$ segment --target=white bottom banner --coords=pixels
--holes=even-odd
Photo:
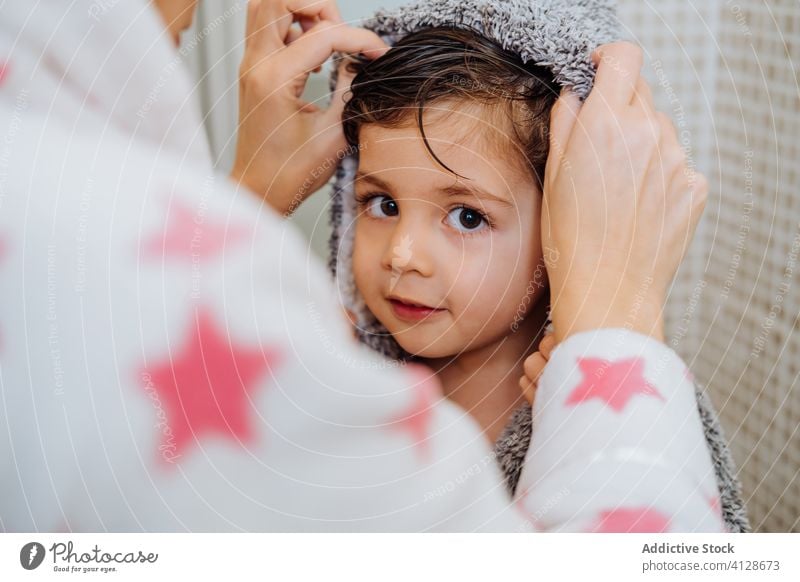
[[[544,575],[595,580],[639,580],[800,581],[800,534],[319,534],[194,534],[0,534],[0,580],[159,580],[224,578],[238,582],[247,580],[408,581],[446,580],[451,581],[530,580]]]

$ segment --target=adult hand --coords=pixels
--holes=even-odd
[[[336,167],[337,158],[346,146],[340,122],[344,104],[343,97],[350,86],[352,75],[340,67],[338,82],[330,107],[324,109],[303,100],[302,95],[309,74],[320,67],[334,52],[361,53],[370,59],[381,55],[389,49],[380,38],[370,31],[344,25],[334,0],[250,0],[248,7],[245,50],[240,69],[239,96],[239,126],[235,161],[231,177],[261,196],[279,212],[287,215],[312,193],[328,181]]]
[[[705,178],[689,168],[670,117],[654,109],[650,88],[640,75],[643,54],[637,46],[622,42],[602,46],[592,55],[598,68],[594,88],[582,106],[574,95],[562,95],[552,110],[550,152],[545,174],[542,219],[542,240],[553,301],[551,313],[557,342],[576,332],[603,327],[625,327],[663,340],[662,311],[667,289],[691,241],[705,204],[708,188]]]

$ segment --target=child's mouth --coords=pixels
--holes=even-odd
[[[408,321],[418,321],[426,318],[432,315],[446,311],[445,309],[434,308],[422,305],[410,303],[394,298],[389,298],[389,301],[396,316],[400,319]]]

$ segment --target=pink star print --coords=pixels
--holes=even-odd
[[[168,257],[188,259],[212,257],[224,250],[226,244],[230,244],[246,240],[250,231],[246,226],[239,224],[232,225],[217,221],[207,213],[203,214],[194,210],[179,200],[172,200],[169,212],[168,222],[164,231],[150,237],[141,244],[142,253],[147,257],[154,258]]]
[[[639,394],[664,400],[663,396],[643,377],[644,361],[640,358],[632,358],[611,362],[603,359],[587,358],[578,358],[578,365],[583,375],[582,381],[571,393],[564,404],[569,405],[575,405],[596,398],[603,401],[616,412],[622,411],[633,396]]]
[[[410,364],[409,369],[414,391],[413,400],[409,408],[392,419],[388,421],[390,428],[408,433],[424,462],[430,459],[430,449],[428,439],[429,429],[432,418],[432,408],[436,396],[439,392],[439,383],[432,371],[422,365],[416,364]]]
[[[597,522],[590,531],[605,533],[655,533],[668,532],[670,519],[657,510],[646,507],[634,507],[632,508],[619,508],[601,512]]]
[[[723,531],[727,531],[727,526],[724,522],[722,513],[720,497],[715,494],[709,496],[705,496],[706,501],[716,519],[720,522]]]
[[[9,67],[7,62],[1,61],[0,62],[0,84],[2,84],[7,76],[8,75]]]
[[[155,390],[166,417],[161,430],[162,442],[159,448],[165,460],[177,458],[195,441],[204,436],[219,436],[241,442],[251,441],[255,435],[251,420],[251,395],[260,387],[266,370],[273,370],[280,358],[279,350],[271,349],[264,352],[259,348],[232,344],[217,327],[209,311],[199,308],[188,337],[178,352],[170,355],[168,359],[143,371],[142,377],[147,379],[147,391]]]

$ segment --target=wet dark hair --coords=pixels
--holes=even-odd
[[[360,126],[373,123],[385,127],[397,127],[408,123],[412,113],[427,150],[441,166],[453,173],[436,155],[425,136],[423,117],[425,105],[445,101],[463,101],[487,106],[487,110],[504,114],[513,133],[512,143],[503,145],[516,146],[518,160],[523,162],[541,188],[549,146],[549,127],[550,111],[558,96],[560,90],[549,70],[541,66],[523,63],[519,57],[471,29],[436,27],[408,34],[384,55],[374,61],[360,60],[351,62],[347,67],[355,76],[351,85],[351,95],[343,111],[343,126],[346,140],[351,147],[358,147]]]

